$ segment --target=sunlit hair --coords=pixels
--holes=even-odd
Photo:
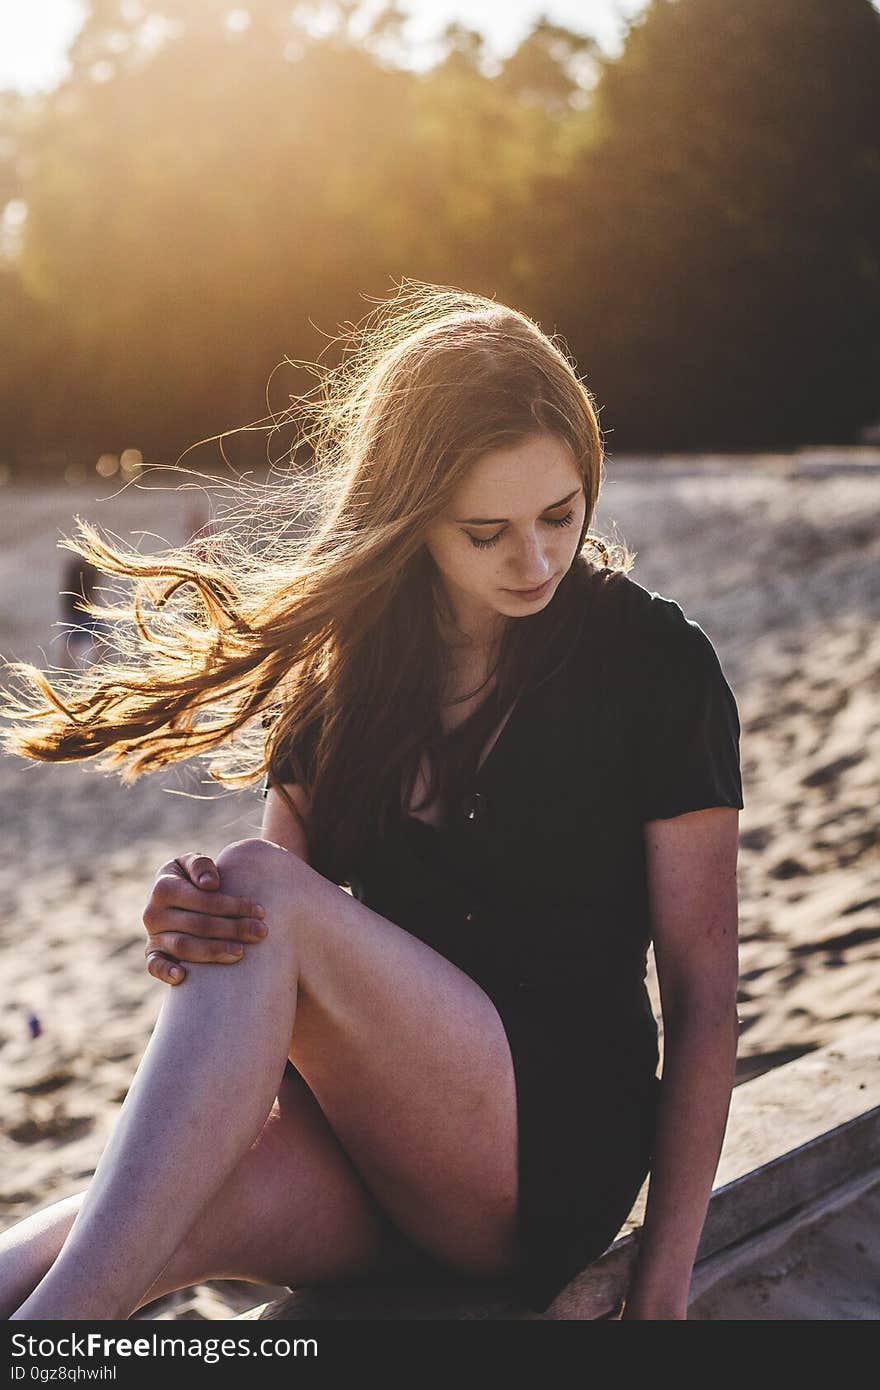
[[[631,552],[589,533],[601,483],[604,449],[593,399],[562,347],[523,314],[476,294],[406,279],[351,332],[339,366],[313,369],[319,387],[295,400],[287,416],[299,440],[291,464],[259,511],[273,516],[273,531],[255,548],[252,535],[232,528],[219,535],[150,557],[109,542],[84,521],[68,546],[109,574],[134,583],[126,601],[96,610],[114,626],[105,657],[64,683],[20,662],[10,666],[22,689],[6,702],[5,748],[33,759],[59,761],[96,757],[131,782],[141,773],[211,751],[211,776],[226,786],[246,786],[268,772],[272,784],[298,782],[312,800],[305,827],[311,863],[339,883],[371,838],[410,802],[421,752],[437,749],[444,656],[436,619],[443,602],[433,561],[423,543],[426,527],[442,513],[470,468],[485,453],[548,430],[567,445],[584,482],[587,509],[574,564],[543,611],[506,623],[495,670],[496,687],[449,746],[423,801],[456,806],[497,713],[511,705],[531,673],[566,654],[583,599],[579,586],[587,573],[630,570]]]

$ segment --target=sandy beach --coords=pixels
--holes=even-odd
[[[596,527],[638,551],[633,579],[678,601],[711,637],[737,698],[741,720],[744,795],[739,866],[741,965],[739,1082],[823,1045],[877,1018],[880,1011],[880,855],[877,776],[880,756],[880,448],[802,450],[792,454],[608,460]],[[193,766],[129,787],[84,765],[48,767],[0,758],[3,835],[0,878],[3,969],[0,973],[0,1229],[88,1184],[159,1012],[165,988],[145,974],[141,915],[155,872],[166,859],[191,848],[214,854],[228,841],[258,832],[262,804],[257,792],[226,794]],[[99,480],[90,486],[0,487],[0,655],[43,665],[60,661],[57,594],[63,554],[55,544],[77,513],[121,536],[144,529],[179,543],[192,494],[116,488]],[[143,1314],[150,1317],[219,1318],[255,1305],[278,1292],[253,1285],[216,1282],[172,1295]]]

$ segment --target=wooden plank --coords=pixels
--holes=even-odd
[[[880,1022],[876,1022],[836,1042],[769,1071],[734,1088],[726,1138],[716,1176],[716,1187],[721,1187],[811,1142],[815,1137],[843,1125],[880,1104]]]
[[[867,1172],[861,1173],[802,1206],[791,1216],[698,1262],[692,1279],[689,1302],[694,1302],[720,1281],[745,1270],[755,1262],[773,1255],[795,1237],[801,1236],[808,1230],[821,1224],[855,1202],[866,1193],[880,1190],[880,1166],[876,1166]]]
[[[880,1103],[880,1023],[875,1022],[845,1038],[734,1087],[725,1138],[713,1187],[713,1195],[747,1173],[755,1172],[839,1126],[845,1125]],[[646,1180],[619,1239],[641,1227],[644,1218],[648,1187]],[[848,1173],[831,1171],[826,1186],[845,1179]],[[705,1248],[700,1252],[709,1253],[710,1240]],[[832,1154],[828,1155],[829,1164],[833,1170]]]
[[[880,1105],[747,1172],[734,1180],[714,1189],[698,1252],[699,1260],[796,1213],[799,1208],[880,1162]]]

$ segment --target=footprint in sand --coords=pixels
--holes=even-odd
[[[841,915],[850,915],[865,910],[880,908],[880,897],[874,897],[857,902],[843,909]]]
[[[796,956],[809,955],[818,952],[827,952],[837,956],[843,951],[880,939],[880,927],[862,927],[853,929],[846,933],[841,933],[813,942],[796,944],[791,947],[791,953]]]
[[[66,1071],[58,1071],[33,1082],[16,1086],[12,1088],[15,1092],[30,1096],[38,1096],[50,1093],[67,1085],[75,1079],[73,1073]]]
[[[749,829],[740,833],[739,840],[740,849],[763,851],[771,842],[773,833],[770,827],[763,826]]]
[[[17,1143],[32,1144],[51,1139],[67,1142],[80,1138],[94,1127],[94,1118],[90,1116],[71,1115],[60,1109],[55,1109],[49,1114],[32,1114],[7,1129],[8,1137]]]
[[[850,768],[859,765],[863,760],[864,754],[859,753],[847,755],[819,767],[801,779],[801,785],[808,787],[816,787],[823,786],[837,779]]]
[[[784,880],[799,876],[807,875],[810,871],[798,860],[787,856],[769,869],[769,875],[774,878]]]

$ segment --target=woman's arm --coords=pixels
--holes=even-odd
[[[246,942],[256,943],[264,929],[261,906],[236,900],[220,892],[220,877],[215,863],[207,855],[183,854],[160,870],[142,919],[149,935],[145,950],[148,974],[171,986],[182,984],[187,976],[184,962],[235,964],[244,957]],[[284,784],[292,806],[277,788],[269,788],[260,835],[308,862],[308,849],[303,819],[309,812],[309,798],[297,784]]]
[[[644,828],[655,950],[664,1028],[664,1055],[656,1141],[645,1216],[634,1272],[623,1313],[625,1319],[685,1319],[691,1277],[724,1136],[735,1072],[737,1044],[738,920],[737,882],[738,814],[736,808],[714,807],[666,820],[648,822]]]

